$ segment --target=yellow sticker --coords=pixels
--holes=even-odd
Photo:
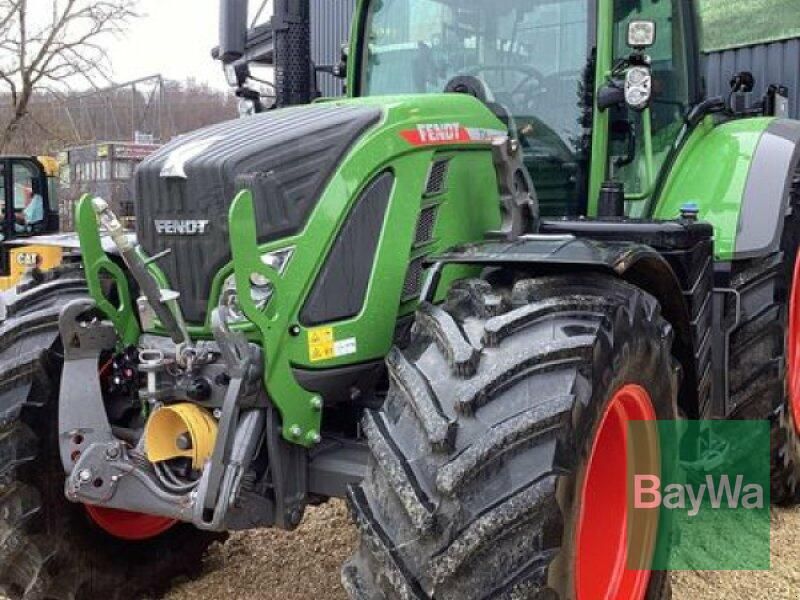
[[[307,337],[308,341],[309,359],[312,363],[352,355],[357,353],[357,339],[353,337],[336,341],[332,327],[326,327],[308,331]]]
[[[309,360],[312,362],[327,360],[334,358],[334,336],[332,327],[326,327],[310,330],[308,332],[308,338]]]

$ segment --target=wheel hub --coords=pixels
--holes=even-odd
[[[800,435],[800,253],[798,253],[793,274],[790,298],[787,350],[787,375],[789,406],[795,429]]]
[[[109,534],[120,539],[131,541],[140,541],[150,539],[157,536],[171,528],[177,521],[169,518],[86,504],[85,508],[92,521]]]
[[[626,385],[615,393],[602,416],[590,452],[581,491],[575,561],[575,583],[577,600],[644,600],[651,571],[628,569],[629,510],[628,505],[628,453],[632,442],[628,433],[630,421],[656,421],[656,416],[649,393],[639,385]],[[651,536],[651,553],[656,537]]]

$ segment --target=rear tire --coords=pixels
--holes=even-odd
[[[166,590],[175,577],[199,572],[203,555],[209,544],[223,536],[200,531],[188,525],[177,525],[156,538],[134,543],[112,538],[90,520],[83,506],[68,502],[64,496],[64,472],[59,458],[57,434],[58,391],[62,360],[59,350],[57,320],[61,307],[74,298],[85,296],[85,284],[79,279],[47,282],[24,292],[6,304],[6,319],[0,325],[0,595],[23,599],[139,598],[146,594],[157,595]]]
[[[792,373],[788,349],[792,341],[788,333],[792,290],[797,289],[800,295],[800,270],[795,272],[800,246],[800,167],[794,176],[789,210],[785,218],[780,252],[761,258],[735,263],[731,286],[740,296],[742,311],[739,326],[732,332],[729,351],[729,392],[733,419],[771,420],[771,501],[775,504],[787,506],[800,503],[800,441],[792,414],[790,388]],[[727,307],[728,314],[735,313],[735,306],[732,300]]]
[[[387,359],[391,383],[384,409],[366,414],[364,425],[372,456],[365,480],[350,491],[350,505],[360,533],[360,548],[342,569],[342,582],[350,598],[362,600],[424,598],[469,600],[508,598],[596,598],[597,581],[576,595],[577,580],[586,574],[576,565],[583,533],[581,500],[590,455],[604,416],[621,390],[634,387],[646,393],[655,416],[662,420],[676,420],[677,372],[671,355],[672,329],[661,317],[657,301],[639,289],[608,276],[589,274],[522,280],[506,291],[476,279],[456,284],[443,307],[421,304],[407,349],[393,349]],[[619,600],[666,599],[671,596],[668,572],[653,572],[629,592],[608,595]],[[594,561],[606,550],[601,542],[589,560]],[[597,492],[595,509],[611,498]]]

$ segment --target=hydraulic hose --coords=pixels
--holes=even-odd
[[[125,264],[139,286],[141,292],[147,299],[163,326],[169,334],[172,341],[179,345],[184,344],[189,344],[190,340],[181,321],[167,303],[176,300],[170,294],[165,295],[158,282],[147,267],[139,252],[138,247],[129,236],[125,234],[123,226],[106,201],[101,198],[93,198],[92,203],[93,209],[118,249]]]

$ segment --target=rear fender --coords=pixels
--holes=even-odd
[[[726,261],[759,257],[778,251],[791,187],[791,181],[800,160],[800,122],[774,118],[750,118],[716,124],[709,118],[693,132],[678,156],[666,181],[653,215],[655,219],[673,219],[680,215],[681,207],[689,203],[695,203],[699,210],[699,218],[712,224],[715,231],[715,253],[717,260]]]
[[[741,206],[735,250],[735,257],[739,259],[757,257],[779,251],[785,216],[789,206],[792,181],[800,161],[800,122],[789,120],[775,120],[767,129],[762,136],[751,164]]]

